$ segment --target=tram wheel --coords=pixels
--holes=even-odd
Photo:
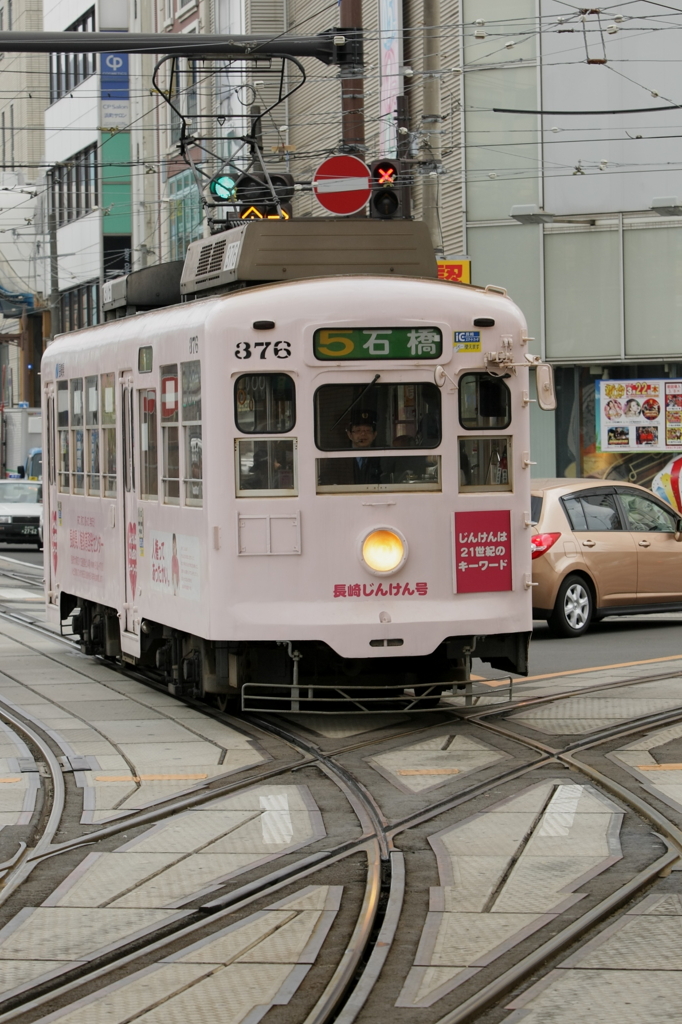
[[[553,611],[548,621],[551,630],[555,635],[569,638],[581,636],[585,633],[591,624],[594,608],[593,596],[589,584],[580,576],[574,574],[568,576],[561,585]]]

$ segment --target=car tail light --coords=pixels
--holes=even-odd
[[[539,557],[548,551],[559,539],[561,535],[560,533],[542,533],[531,536],[532,558],[533,560]]]

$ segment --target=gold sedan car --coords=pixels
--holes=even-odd
[[[534,618],[547,619],[553,632],[566,637],[576,637],[583,634],[593,622],[608,615],[639,614],[682,609],[682,519],[675,511],[643,487],[619,482],[608,483],[590,479],[564,479],[533,480],[531,516],[534,524],[532,547]]]

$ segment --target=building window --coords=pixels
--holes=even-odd
[[[89,213],[96,208],[98,201],[97,178],[97,147],[93,144],[76,154],[64,164],[51,169],[50,199],[55,213],[58,228]],[[5,162],[5,132],[3,115],[2,125],[3,131],[3,162]],[[11,126],[12,138],[11,142],[13,158],[13,116]]]
[[[104,279],[107,280],[126,275],[131,272],[132,268],[131,235],[103,235],[103,259]]]
[[[50,61],[50,103],[54,103],[72,90],[87,78],[94,74],[96,70],[96,58],[93,52],[83,54],[51,54]],[[95,16],[93,7],[68,27],[65,31],[84,32],[95,32]],[[7,11],[8,26],[11,30],[11,0],[8,0]]]
[[[189,243],[201,237],[203,232],[202,217],[202,208],[199,193],[191,170],[186,170],[168,180],[168,192],[170,199],[170,235],[171,261],[184,258]]]
[[[97,282],[91,282],[62,293],[60,297],[61,305],[61,328],[64,333],[97,324],[99,320],[99,286]]]

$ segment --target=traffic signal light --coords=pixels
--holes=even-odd
[[[397,219],[409,217],[409,192],[404,180],[401,161],[395,159],[385,158],[373,162],[370,166],[371,182],[370,217],[381,219]]]
[[[290,219],[292,215],[291,199],[294,193],[294,180],[291,174],[280,172],[269,174],[270,184],[263,172],[245,172],[236,176],[226,173],[217,174],[209,183],[209,192],[217,203],[229,203],[238,205],[240,219]],[[279,201],[282,217],[277,212],[277,201]]]
[[[234,202],[236,197],[236,181],[234,177],[227,173],[223,173],[216,176],[210,181],[209,190],[214,199],[219,202]]]

